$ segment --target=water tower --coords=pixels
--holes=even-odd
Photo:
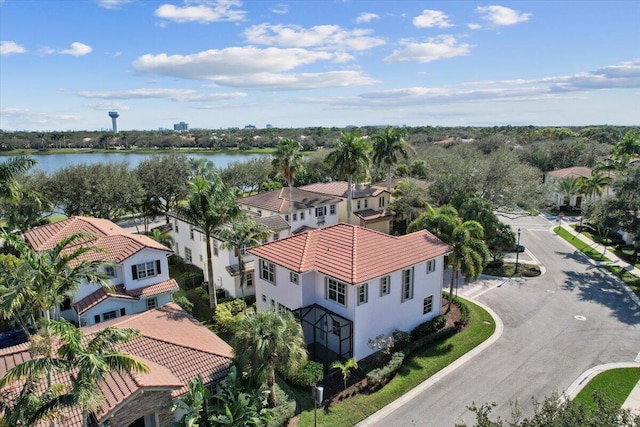
[[[119,113],[114,111],[112,111],[107,114],[112,118],[112,124],[113,132],[118,134],[117,119],[119,117]]]

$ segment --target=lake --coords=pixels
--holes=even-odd
[[[121,152],[107,153],[88,153],[67,153],[61,154],[29,155],[37,161],[34,169],[42,170],[48,174],[53,173],[60,169],[70,165],[103,163],[114,162],[127,162],[130,168],[135,168],[141,162],[155,155],[166,155],[162,153],[155,154],[125,153]],[[235,162],[244,162],[254,158],[260,158],[268,154],[246,154],[212,153],[210,154],[188,153],[184,154],[189,158],[204,158],[213,162],[218,168],[222,169]]]

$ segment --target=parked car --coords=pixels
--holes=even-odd
[[[525,246],[521,244],[519,244],[515,246],[514,251],[520,253],[525,252]]]

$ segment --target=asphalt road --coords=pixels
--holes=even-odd
[[[519,280],[510,280],[479,293],[478,300],[492,308],[504,321],[504,333],[496,343],[406,404],[376,420],[374,425],[399,427],[404,426],[453,426],[457,423],[475,424],[475,416],[466,408],[473,403],[494,402],[498,404],[493,411],[494,415],[508,418],[511,413],[511,402],[516,402],[523,414],[532,413],[532,397],[541,399],[555,391],[562,392],[585,370],[599,364],[615,362],[631,362],[640,356],[640,308],[630,299],[617,280],[601,269],[592,265],[570,245],[550,231],[552,223],[541,217],[525,217],[516,219],[503,219],[515,229],[521,228],[521,244],[526,245],[528,252],[547,269],[541,277]]]

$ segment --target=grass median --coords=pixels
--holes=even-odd
[[[634,387],[640,380],[640,368],[622,368],[618,369],[613,369],[602,372],[595,376],[574,398],[574,402],[581,403],[593,410],[598,409],[593,397],[595,392],[602,392],[606,399],[610,399],[616,406],[621,407],[631,392]]]

